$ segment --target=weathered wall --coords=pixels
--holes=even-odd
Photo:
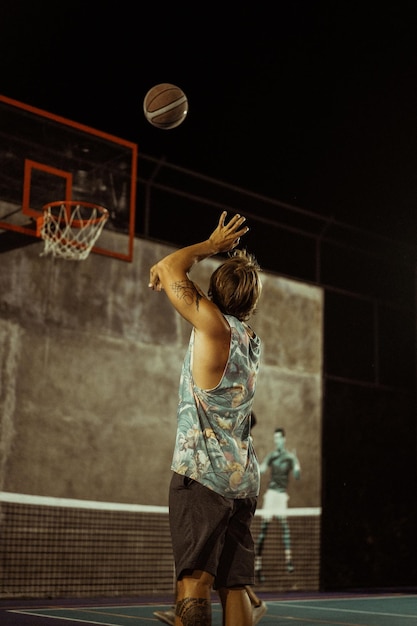
[[[93,254],[83,262],[59,260],[40,256],[42,243],[2,253],[0,279],[0,406],[1,413],[0,490],[28,494],[145,504],[166,505],[174,434],[179,374],[190,331],[189,326],[173,310],[163,294],[148,290],[148,268],[159,258],[173,249],[167,246],[137,239],[135,243],[134,261],[129,263]],[[262,300],[251,324],[263,339],[264,351],[254,407],[258,418],[254,436],[259,459],[271,450],[274,427],[283,426],[287,429],[287,448],[297,450],[303,470],[301,482],[290,485],[291,506],[319,506],[321,477],[322,293],[320,289],[264,273]],[[211,258],[195,268],[193,275],[204,289],[217,261]]]

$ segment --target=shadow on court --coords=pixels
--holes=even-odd
[[[267,604],[268,612],[259,623],[271,626],[358,626],[410,626],[417,623],[417,590],[403,592],[364,593],[298,594],[280,596],[260,595]],[[0,605],[0,623],[4,626],[51,626],[65,626],[81,624],[90,624],[108,626],[140,626],[162,624],[153,615],[153,611],[167,609],[170,605],[168,600],[143,599],[130,599],[107,599],[69,600],[37,601],[23,600],[3,601]],[[214,600],[212,626],[221,626],[222,620],[221,608],[218,601]]]

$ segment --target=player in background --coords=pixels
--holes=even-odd
[[[256,545],[256,556],[255,567],[256,579],[258,583],[266,582],[262,570],[262,554],[264,543],[269,525],[275,517],[281,525],[286,567],[289,574],[295,570],[292,559],[290,530],[286,514],[289,496],[287,490],[291,472],[296,480],[300,480],[301,468],[296,453],[287,451],[285,446],[286,440],[285,429],[277,428],[274,433],[274,439],[275,449],[266,456],[260,466],[260,471],[263,475],[269,468],[270,472],[270,480],[266,491],[264,495],[262,508],[264,512],[261,524],[261,528]]]

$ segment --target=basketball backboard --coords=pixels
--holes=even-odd
[[[4,242],[14,233],[12,247],[27,245],[28,238],[39,237],[36,220],[43,215],[42,207],[48,203],[59,200],[92,202],[107,208],[110,216],[92,252],[130,261],[133,257],[133,248],[135,221],[137,151],[136,144],[0,95],[0,253]]]

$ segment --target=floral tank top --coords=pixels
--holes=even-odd
[[[261,342],[256,334],[250,335],[246,326],[235,317],[226,315],[231,331],[229,357],[221,381],[214,389],[204,390],[195,385],[192,375],[192,360],[194,341],[194,330],[192,331],[188,349],[183,363],[180,380],[177,431],[175,447],[171,468],[175,472],[189,477],[227,498],[237,499],[258,496],[260,487],[259,466],[250,432],[250,419],[261,352]]]

